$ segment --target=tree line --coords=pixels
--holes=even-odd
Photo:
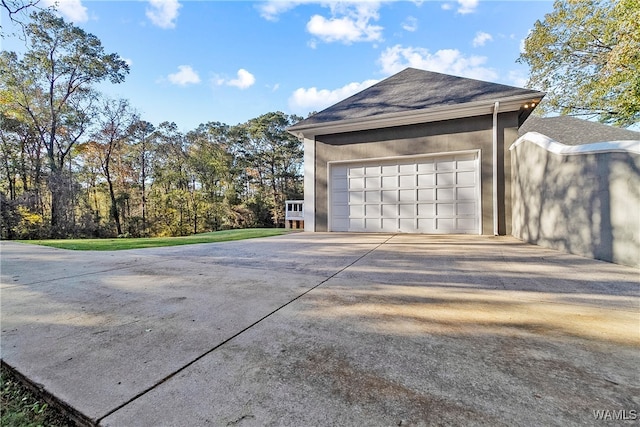
[[[285,200],[302,198],[302,148],[300,142],[284,130],[301,118],[274,111],[233,127],[217,122],[205,123],[184,134],[171,121],[154,125],[144,120],[125,99],[109,99],[95,89],[100,82],[122,83],[129,71],[127,63],[116,54],[106,53],[99,39],[55,16],[50,9],[37,8],[38,0],[3,0],[0,5],[21,28],[29,48],[22,57],[7,51],[0,52],[0,238],[85,237],[179,235],[226,228],[283,225]],[[618,126],[638,126],[640,114],[640,0],[554,0],[554,10],[536,22],[517,61],[530,65],[529,87],[548,92],[537,111],[584,116]],[[34,9],[29,22],[23,22],[21,14]],[[0,24],[0,37],[7,36]]]
[[[116,84],[124,80],[129,71],[128,65],[117,54],[105,52],[99,39],[46,10],[40,10],[31,14],[31,21],[25,26],[28,48],[22,56],[6,51],[0,52],[0,236],[6,239],[136,236],[175,236],[231,228],[283,226],[284,222],[284,200],[302,198],[302,144],[285,129],[302,118],[280,112],[271,112],[234,126],[212,121],[182,133],[173,122],[165,122],[155,125],[144,120],[125,99],[111,99],[95,90],[98,84],[107,81]]]

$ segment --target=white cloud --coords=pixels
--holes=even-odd
[[[183,6],[176,0],[149,0],[149,7],[146,11],[146,15],[151,21],[155,25],[161,28],[168,29],[175,28],[176,24],[175,22],[179,13],[179,9]]]
[[[383,27],[370,23],[379,19],[378,10],[380,6],[378,2],[357,2],[355,3],[330,3],[331,15],[330,19],[320,15],[313,15],[307,24],[307,31],[321,40],[325,42],[341,42],[347,44],[364,41],[378,41],[382,40],[382,33]]]
[[[321,110],[369,87],[378,82],[378,80],[367,80],[363,82],[353,82],[339,88],[333,90],[323,89],[317,89],[316,87],[306,88],[300,88],[294,91],[289,100],[289,107],[294,113],[301,114],[305,114],[311,111],[316,111]]]
[[[475,12],[476,9],[479,3],[479,0],[457,0],[458,6],[457,13],[462,14],[467,14]],[[446,2],[441,5],[442,10],[452,10],[454,6],[452,3]]]
[[[408,16],[402,25],[402,28],[407,31],[412,32],[416,31],[418,28],[418,22],[416,18],[412,16]]]
[[[57,11],[66,19],[75,23],[87,22],[89,18],[87,8],[81,4],[81,0],[45,0],[42,4],[46,7],[55,6]]]
[[[251,86],[255,83],[255,77],[251,73],[244,69],[239,69],[237,73],[237,78],[229,81],[228,85],[237,87],[241,89],[245,89]]]
[[[133,60],[129,58],[125,58],[121,57],[119,58],[126,63],[129,67],[131,67],[133,63]]]
[[[382,72],[388,75],[394,74],[408,67],[410,67],[482,80],[495,80],[498,74],[492,69],[484,66],[488,58],[481,56],[466,56],[456,49],[447,49],[439,50],[432,54],[428,49],[416,47],[402,47],[400,44],[395,46],[388,48],[380,55],[379,62],[381,64]]]
[[[260,2],[257,6],[261,16],[265,19],[272,21],[277,21],[279,15],[289,10],[294,8],[304,2],[300,1],[278,0],[272,0],[270,1]]]
[[[474,38],[472,43],[474,47],[478,47],[483,46],[485,45],[487,41],[492,41],[493,39],[492,35],[488,33],[480,31],[481,32],[477,32],[475,37]]]
[[[330,16],[324,16],[320,14],[313,15],[309,20],[306,27],[308,32],[323,42],[341,42],[347,44],[366,41],[382,41],[382,26],[372,24],[379,19],[380,0],[351,0],[345,1],[337,0],[270,0],[260,3],[257,7],[262,17],[268,20],[274,21],[278,20],[279,15],[302,4],[316,3],[323,7],[330,9]],[[313,40],[308,44],[314,49],[317,45],[317,40]],[[411,17],[404,26],[412,28]]]
[[[236,87],[242,89],[248,88],[254,84],[256,80],[253,74],[244,69],[239,69],[237,72],[237,77],[234,79],[226,79],[218,77],[214,79],[214,84],[219,85],[224,85]]]
[[[348,17],[327,19],[319,15],[314,15],[307,24],[307,31],[312,34],[318,37],[323,41],[328,42],[333,42],[340,41],[346,44],[359,41],[371,41],[380,39],[382,27],[377,26],[365,25]]]
[[[185,65],[180,65],[178,68],[178,72],[168,75],[168,80],[173,84],[181,86],[186,86],[190,84],[197,84],[201,81],[199,76],[197,72],[193,70],[191,66]]]
[[[458,13],[462,14],[466,14],[473,13],[477,7],[479,3],[479,0],[457,0],[459,7],[457,11]]]

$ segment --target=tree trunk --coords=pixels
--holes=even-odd
[[[270,165],[271,175],[271,185],[273,194],[274,208],[273,216],[276,228],[280,226],[280,210],[281,208],[279,200],[278,193],[276,178],[276,169],[273,160]]]
[[[9,163],[7,158],[5,157],[4,166],[5,172],[9,186],[9,200],[14,201],[16,198],[16,180],[11,167]]]
[[[108,185],[111,203],[110,212],[111,216],[114,220],[116,225],[117,234],[120,235],[122,234],[122,231],[117,203],[113,186],[113,184],[110,178],[107,178]]]
[[[62,171],[58,168],[52,169],[51,174],[49,178],[48,183],[49,190],[51,194],[51,205],[50,212],[51,216],[50,220],[51,230],[51,236],[54,238],[60,238],[65,237],[63,222],[64,204],[63,191],[64,193],[64,180]]]
[[[107,154],[105,162],[103,166],[105,178],[106,178],[108,186],[111,205],[110,208],[110,217],[115,221],[117,234],[118,236],[122,234],[122,231],[115,193],[109,167],[109,163],[110,149],[108,154]]]
[[[146,235],[147,231],[146,206],[146,190],[145,186],[146,176],[146,148],[145,139],[142,140],[141,169],[141,184],[142,196],[141,200],[142,216],[142,222],[143,234]]]

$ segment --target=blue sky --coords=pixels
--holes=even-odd
[[[185,132],[203,123],[216,120],[232,126],[272,110],[306,117],[309,112],[318,111],[409,66],[433,71],[524,87],[528,73],[527,66],[516,63],[524,39],[536,21],[552,10],[552,1],[481,1],[477,0],[425,1],[386,1],[330,2],[277,0],[273,1],[192,1],[169,0],[130,1],[58,0],[60,15],[101,39],[106,52],[118,54],[130,63],[131,71],[124,84],[100,86],[101,91],[111,97],[127,98],[145,119],[156,125],[163,121],[173,121]],[[2,42],[2,49],[20,51],[24,49],[24,42],[7,37]],[[9,20],[2,14],[3,30]]]

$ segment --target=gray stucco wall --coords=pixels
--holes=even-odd
[[[533,143],[526,141],[511,150],[513,173],[513,235],[527,242],[593,258],[638,267],[640,266],[640,155],[620,152],[567,155],[554,154]]]
[[[334,161],[431,154],[481,149],[481,178],[482,234],[493,234],[493,158],[492,115],[414,125],[357,132],[315,136],[315,231],[327,231],[328,223],[328,203],[327,182],[328,162]],[[498,120],[498,178],[499,234],[511,234],[511,163],[511,158],[508,154],[508,148],[517,138],[517,112],[500,114]]]

